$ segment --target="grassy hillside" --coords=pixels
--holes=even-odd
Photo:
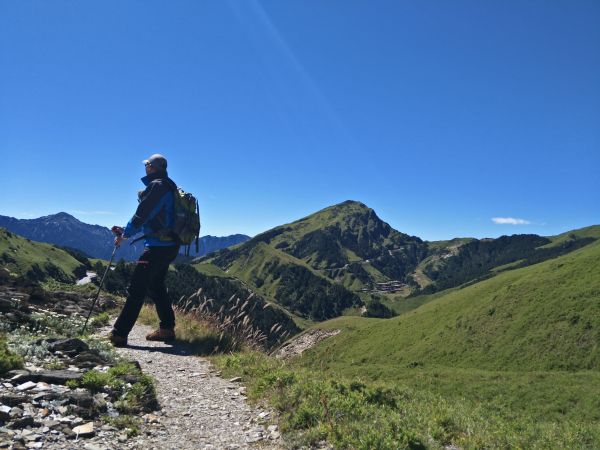
[[[570,253],[544,262],[500,273],[494,277],[469,286],[410,299],[419,308],[389,320],[341,317],[315,326],[319,328],[337,328],[343,331],[288,362],[249,355],[233,355],[218,362],[228,375],[240,374],[249,385],[249,395],[269,399],[282,416],[281,429],[302,443],[314,444],[325,438],[337,448],[383,449],[416,448],[600,448],[600,405],[597,394],[600,390],[600,240]]]
[[[73,282],[76,278],[75,272],[80,276],[85,273],[85,267],[67,252],[49,244],[34,242],[19,236],[0,227],[0,265],[6,268],[15,275],[25,277],[33,281],[51,278],[61,282]]]
[[[328,322],[326,326],[335,327],[341,326],[347,330],[311,352],[311,360],[334,365],[383,366],[433,365],[498,370],[599,370],[600,366],[600,244],[598,241],[567,255],[528,267],[502,273],[493,278],[443,295],[417,309],[391,320],[367,321],[349,318]]]
[[[370,285],[374,282],[402,279],[413,270],[420,259],[425,256],[426,246],[419,238],[400,233],[378,218],[374,211],[360,202],[348,201],[325,209],[292,223],[280,226],[259,235],[248,242],[230,251],[223,252],[211,260],[222,268],[228,268],[234,260],[248,255],[250,250],[262,244],[294,258],[294,264],[300,262],[323,276],[354,290],[358,290]]]

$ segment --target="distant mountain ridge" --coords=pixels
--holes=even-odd
[[[87,224],[67,213],[62,212],[34,219],[19,219],[0,215],[0,226],[14,233],[31,240],[77,249],[94,258],[110,259],[113,248],[113,235],[110,229],[102,226]],[[194,256],[203,256],[209,253],[247,241],[251,237],[241,234],[237,234],[223,237],[205,236],[200,238],[200,251],[197,255],[193,244],[190,252]],[[136,260],[143,249],[143,241],[133,245],[125,244],[118,251],[117,258],[129,261]]]
[[[198,261],[198,269],[210,272],[211,265],[239,279],[258,292],[300,317],[321,320],[339,315],[345,308],[367,306],[377,317],[385,317],[387,313],[378,302],[395,300],[384,296],[391,292],[400,292],[402,296],[430,293],[491,277],[502,271],[530,265],[566,254],[593,242],[597,238],[579,229],[557,237],[541,237],[537,235],[514,235],[491,239],[456,238],[450,241],[429,242],[397,231],[378,217],[375,211],[360,202],[349,200],[322,210],[291,223],[273,228],[234,248],[225,249]]]

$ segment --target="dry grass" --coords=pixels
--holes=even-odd
[[[232,352],[245,349],[250,350],[258,350],[266,348],[268,339],[267,335],[254,325],[249,311],[257,306],[252,300],[252,293],[244,302],[234,296],[216,310],[215,300],[203,298],[201,289],[186,299],[182,298],[179,304],[174,306],[176,318],[176,332],[177,340],[191,345],[195,354],[207,355]],[[139,319],[144,323],[158,328],[159,321],[154,306],[146,304],[142,309]],[[278,343],[287,338],[289,334],[282,330],[281,324],[274,324],[268,334],[278,336]]]

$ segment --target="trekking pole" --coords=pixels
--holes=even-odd
[[[95,297],[85,322],[81,330],[80,334],[84,333],[90,317],[92,313],[97,300],[101,291],[104,280],[111,266],[116,252],[119,246],[115,245],[108,265],[102,277]]]

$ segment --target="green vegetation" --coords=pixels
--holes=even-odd
[[[85,271],[85,266],[64,250],[49,244],[34,242],[19,236],[0,227],[0,264],[9,270],[13,275],[24,277],[31,281],[41,281],[49,279],[53,279],[60,282],[73,283],[78,275]]]
[[[102,391],[106,387],[122,393],[120,400],[116,402],[116,406],[119,411],[125,413],[133,413],[152,410],[156,405],[156,393],[152,378],[147,375],[141,373],[139,367],[132,363],[128,362],[121,362],[107,370],[107,372],[102,372],[95,370],[90,370],[85,373],[79,382],[75,381],[70,381],[66,384],[72,388],[82,387],[94,392]],[[130,383],[131,387],[126,390],[126,383]]]
[[[16,355],[9,350],[6,339],[5,339],[4,335],[0,334],[0,376],[7,372],[14,369],[18,369],[23,367],[23,359],[18,355]]]
[[[119,416],[113,417],[106,415],[101,418],[106,423],[111,425],[120,430],[125,431],[127,437],[130,438],[138,435],[140,431],[141,421],[138,417],[132,415],[126,414],[120,414]]]
[[[177,341],[189,345],[191,352],[196,355],[211,355],[218,352],[219,343],[223,341],[221,334],[216,327],[209,323],[194,318],[191,314],[186,314],[177,308],[175,309],[176,323],[176,333]],[[152,305],[144,305],[139,317],[140,322],[158,328],[159,322],[155,309]],[[242,346],[235,348],[229,347],[229,351],[240,350]],[[230,344],[233,339],[226,339]]]
[[[313,445],[325,439],[337,448],[371,449],[436,448],[451,445],[468,448],[596,448],[600,443],[600,427],[597,397],[590,396],[590,382],[597,387],[600,377],[597,373],[582,374],[574,377],[564,374],[511,374],[440,370],[425,373],[422,369],[390,366],[390,373],[401,373],[401,377],[375,381],[361,375],[315,370],[298,361],[287,364],[254,352],[219,357],[214,360],[225,376],[239,375],[247,385],[249,397],[256,400],[266,398],[280,412],[280,426],[287,441],[293,445]],[[433,387],[446,384],[448,376],[454,385],[447,392]],[[575,399],[583,400],[585,409],[581,412],[573,403]],[[556,383],[566,383],[565,389],[558,390]],[[470,387],[465,392],[458,389],[466,386]],[[566,409],[570,412],[566,416],[561,412]]]
[[[600,245],[598,241],[561,256],[527,267],[503,272],[492,278],[465,287],[409,299],[416,308],[392,319],[369,319],[357,317],[341,317],[314,326],[321,328],[334,328],[342,331],[287,363],[257,354],[237,354],[215,360],[227,375],[240,374],[248,385],[251,398],[267,398],[281,413],[281,427],[292,444],[307,445],[326,439],[337,448],[440,448],[449,444],[464,448],[596,448],[600,446],[600,358],[598,347],[600,340],[600,278],[596,270],[600,265]]]
[[[521,269],[504,272],[488,280],[443,294],[414,310],[395,318],[375,323],[358,319],[335,319],[321,326],[344,328],[351,322],[351,332],[343,333],[329,340],[313,352],[313,358],[321,364],[329,361],[333,364],[353,364],[357,369],[392,363],[400,367],[414,362],[435,365],[496,370],[600,370],[600,350],[597,345],[600,340],[600,278],[596,272],[600,262],[600,241],[564,256]],[[356,354],[364,355],[361,361],[357,361]]]
[[[305,319],[322,320],[340,315],[344,309],[363,305],[356,292],[377,282],[393,279],[404,279],[416,266],[420,258],[425,257],[426,246],[420,239],[400,233],[378,218],[373,210],[358,202],[349,201],[325,209],[295,222],[272,229],[233,249],[226,249],[203,260],[203,265],[210,264],[217,266],[229,275],[239,279],[268,299],[283,306],[292,313]]]

